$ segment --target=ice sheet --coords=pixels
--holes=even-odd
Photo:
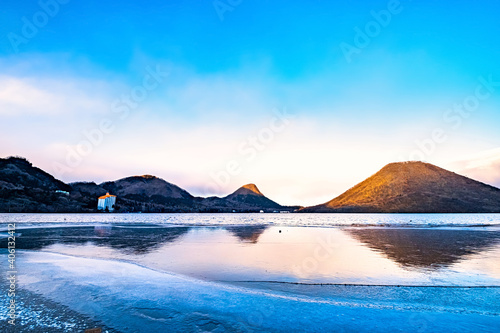
[[[483,332],[497,332],[500,325],[500,314],[498,302],[500,295],[499,288],[436,288],[432,289],[385,287],[341,287],[345,290],[300,285],[272,287],[263,285],[253,288],[198,280],[184,276],[155,271],[135,264],[111,260],[81,258],[63,255],[24,251],[18,257],[20,267],[19,286],[96,320],[100,320],[108,326],[123,332],[234,332],[272,331],[279,332],[319,331],[352,332],[434,332],[438,331]],[[24,276],[35,276],[39,279],[29,279]]]

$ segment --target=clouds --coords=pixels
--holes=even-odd
[[[20,117],[34,115],[45,117],[64,116],[70,114],[82,114],[86,113],[93,114],[101,112],[107,107],[105,101],[101,100],[96,91],[92,92],[89,88],[67,78],[57,80],[44,77],[34,77],[30,78],[2,75],[0,78],[0,115],[8,117]]]
[[[195,195],[226,195],[245,183],[256,183],[265,194],[282,204],[312,205],[326,202],[377,171],[386,164],[397,160],[403,153],[413,151],[415,140],[424,138],[441,121],[444,110],[437,106],[436,91],[426,95],[426,89],[409,96],[396,89],[404,75],[395,73],[402,67],[403,60],[399,58],[392,72],[386,72],[387,68],[349,71],[326,71],[320,74],[312,73],[301,80],[289,80],[275,76],[266,66],[246,67],[214,73],[201,73],[192,68],[145,56],[130,64],[131,71],[126,75],[89,65],[81,60],[71,69],[73,60],[58,56],[37,56],[30,59],[27,55],[19,60],[0,60],[0,64],[10,63],[18,71],[9,71],[0,78],[0,140],[10,144],[0,146],[0,155],[23,155],[47,171],[57,174],[56,165],[68,167],[60,176],[65,181],[91,180],[99,182],[139,174],[154,174],[187,189]],[[467,139],[467,134],[495,141],[499,135],[484,130],[484,120],[472,118],[427,160],[442,166],[457,156],[469,154],[486,146]],[[145,95],[141,93],[147,68],[163,67],[169,74]],[[285,109],[294,116],[284,129],[267,134],[276,109]],[[208,190],[206,186],[214,183],[214,175],[227,170],[228,162],[238,162],[237,171],[228,180]],[[124,96],[128,98],[135,96],[134,105],[122,113]],[[492,176],[477,178],[497,180],[494,166],[485,171]],[[36,70],[31,64],[41,60],[45,63],[44,70]],[[79,163],[67,163],[69,154],[74,157],[75,152],[79,154]],[[103,131],[100,125],[107,120],[111,126]],[[241,154],[241,145],[245,145],[247,153]],[[420,94],[432,97],[423,99]],[[496,103],[493,97],[488,103]]]
[[[476,153],[456,161],[449,163],[449,167],[459,173],[467,176],[473,179],[481,181],[495,186],[500,188],[500,148],[496,148]]]
[[[19,116],[32,113],[52,115],[57,114],[58,107],[62,104],[62,97],[45,90],[45,91],[35,85],[20,79],[12,77],[6,77],[4,76],[0,78],[0,111],[2,115],[15,115]]]

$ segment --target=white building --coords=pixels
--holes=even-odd
[[[98,210],[106,210],[106,209],[111,212],[112,211],[114,210],[116,201],[116,197],[115,195],[111,195],[108,193],[104,196],[102,196],[98,198]]]
[[[63,194],[69,196],[70,194],[69,192],[60,190],[56,190],[55,192],[59,194]]]

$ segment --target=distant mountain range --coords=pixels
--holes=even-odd
[[[110,181],[99,184],[91,182],[79,182],[66,184],[40,169],[33,166],[28,160],[18,157],[12,157],[0,160],[0,212],[97,212],[97,203],[98,197],[104,195],[108,192],[118,197],[116,207],[116,212],[256,212],[297,211],[301,206],[283,206],[265,197],[254,184],[245,185],[226,197],[212,197],[206,198],[196,197],[179,187],[160,178],[149,175],[129,177],[114,181]]]
[[[33,166],[28,160],[18,157],[11,157],[0,160],[0,212],[97,212],[97,199],[108,192],[118,197],[116,207],[117,212],[253,212],[273,212],[280,211],[310,213],[487,213],[500,212],[500,189],[473,180],[423,162],[390,163],[374,175],[329,202],[311,207],[283,206],[264,196],[254,184],[245,185],[226,197],[196,197],[179,187],[160,178],[149,175],[129,177],[100,184],[89,182],[64,183],[42,170]]]

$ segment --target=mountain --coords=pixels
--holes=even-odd
[[[173,212],[184,211],[189,212],[196,211],[195,198],[186,191],[177,186],[157,177],[149,175],[134,176],[121,179],[114,181],[110,181],[100,184],[85,182],[79,182],[70,184],[72,188],[72,195],[76,196],[90,207],[94,207],[97,203],[98,197],[107,193],[111,193],[118,196],[119,200],[116,208],[120,211],[125,211],[132,212],[137,211],[160,212]]]
[[[11,184],[16,188],[45,188],[48,190],[66,190],[70,187],[63,182],[56,179],[52,176],[44,171],[34,166],[27,160],[21,157],[11,157],[4,159],[0,159],[0,181],[4,186],[7,184]]]
[[[210,212],[215,213],[234,212],[258,212],[262,210],[269,212],[280,210],[292,211],[301,207],[288,207],[282,206],[264,196],[254,184],[245,185],[230,195],[222,198],[216,197],[205,198],[195,197],[183,189],[160,178],[150,175],[134,176],[98,184],[91,182],[77,182],[68,184],[56,179],[45,171],[35,167],[27,159],[16,157],[11,157],[6,159],[0,159],[0,212],[96,212],[98,197],[108,192],[117,196],[116,211],[121,212]]]
[[[0,212],[60,212],[81,211],[83,204],[65,194],[56,192],[57,191],[69,192],[71,187],[44,171],[34,166],[26,159],[19,157],[11,157],[4,159],[0,159]]]
[[[258,212],[262,210],[266,212],[287,211],[291,212],[300,209],[300,206],[283,206],[273,201],[262,194],[262,193],[255,184],[248,184],[241,187],[231,194],[223,198],[215,197],[205,198],[202,204],[209,208],[210,211],[227,212]]]
[[[284,208],[284,207],[273,201],[264,196],[260,191],[255,184],[248,184],[241,187],[233,193],[223,198],[223,199],[232,204],[237,205],[242,205],[247,206],[250,208],[263,208],[280,210]]]
[[[121,179],[116,181],[103,183],[100,186],[113,194],[126,197],[143,196],[161,196],[166,198],[183,199],[191,199],[194,197],[186,191],[177,186],[157,177],[149,175],[145,175],[141,176],[134,176]]]
[[[145,175],[141,176],[134,176],[125,178],[111,182],[106,182],[100,185],[103,188],[108,192],[112,193],[122,199],[121,208],[129,211],[173,212],[183,211],[186,212],[193,212],[198,211],[195,198],[189,193],[181,188],[162,179],[151,175]]]
[[[500,189],[487,185],[427,163],[419,162],[390,163],[374,175],[327,203],[313,207],[283,206],[266,197],[255,184],[247,184],[226,197],[196,197],[181,188],[162,179],[151,175],[135,176],[98,184],[91,182],[79,182],[66,184],[44,171],[32,165],[28,160],[18,157],[10,157],[5,159],[0,158],[0,212],[96,212],[97,199],[108,192],[118,196],[116,207],[118,212],[209,212],[214,213],[237,212],[256,212],[293,211],[317,213],[329,212],[372,213],[500,213]]]
[[[183,189],[160,178],[148,175],[125,178],[100,184],[80,182],[71,184],[74,194],[80,199],[91,206],[96,204],[96,198],[108,192],[118,196],[119,200],[117,206],[119,211],[125,211],[132,212],[136,211],[149,212],[210,212],[214,213],[237,212],[252,212],[282,210],[294,210],[300,207],[288,207],[282,206],[264,196],[255,185],[251,184],[242,187],[232,194],[224,198],[216,197],[205,198],[195,197]]]
[[[328,212],[374,213],[487,213],[500,212],[500,189],[479,182],[443,169],[431,164],[420,162],[402,162],[388,164],[374,175],[365,180],[329,202],[316,206],[304,208],[301,212],[321,213]]]
[[[255,184],[248,184],[241,187],[231,194],[226,197],[227,199],[234,198],[240,196],[242,196],[265,197]]]

